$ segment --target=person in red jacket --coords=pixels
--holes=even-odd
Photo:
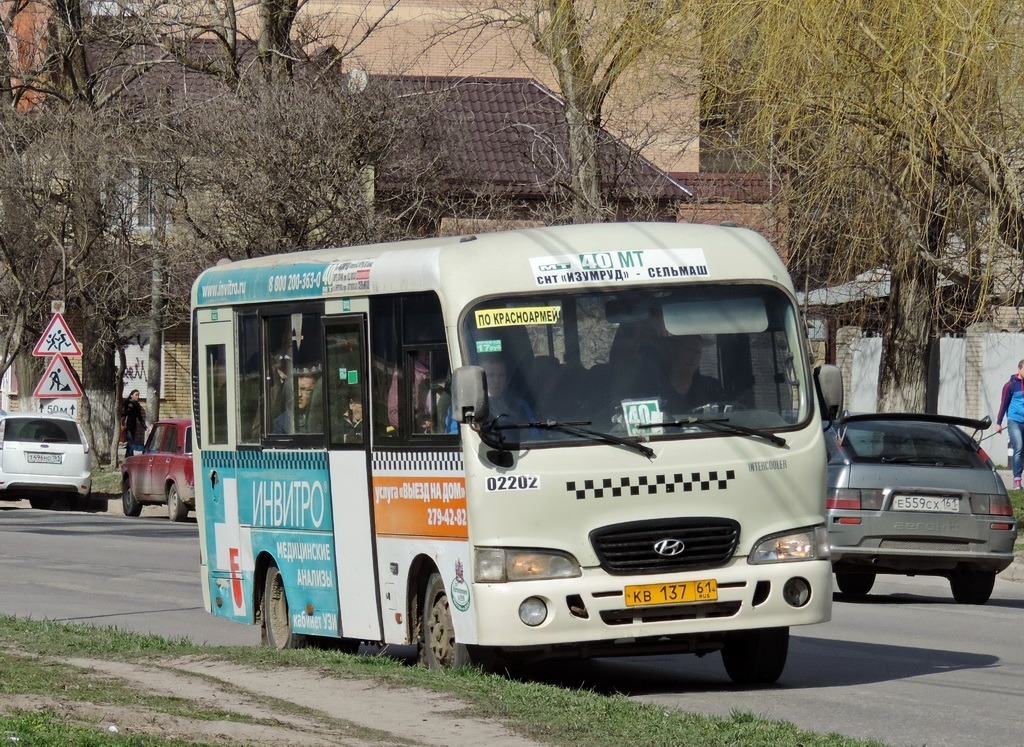
[[[1024,456],[1022,452],[1024,448],[1024,359],[1018,362],[1017,372],[1012,375],[1007,383],[1003,386],[1000,403],[1000,407],[996,420],[996,432],[1003,432],[1002,420],[1006,417],[1009,439],[1013,454],[1011,467],[1012,467],[1015,489],[1021,489],[1022,468],[1024,470]]]

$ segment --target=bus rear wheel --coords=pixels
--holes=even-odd
[[[308,644],[305,636],[292,631],[290,612],[282,576],[277,566],[272,566],[267,570],[262,601],[263,635],[264,642],[271,647],[279,650],[304,647]]]
[[[738,632],[729,635],[720,653],[727,673],[732,681],[737,684],[770,684],[776,682],[782,674],[788,654],[789,627],[764,629]]]
[[[470,648],[457,642],[453,625],[448,597],[440,574],[434,572],[427,582],[422,609],[422,617],[420,629],[419,654],[420,663],[432,670],[467,667],[473,664]]]

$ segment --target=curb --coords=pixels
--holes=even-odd
[[[1021,555],[1017,555],[1008,567],[998,574],[998,577],[1007,580],[1017,582],[1024,582],[1024,559]]]

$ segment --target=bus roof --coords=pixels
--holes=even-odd
[[[440,237],[358,246],[317,249],[217,264],[199,275],[192,290],[193,308],[321,298],[341,298],[400,292],[436,291],[457,309],[477,298],[487,295],[548,289],[591,289],[643,284],[661,284],[671,280],[695,282],[761,279],[779,283],[792,290],[789,276],[777,253],[763,237],[752,231],[735,227],[678,223],[605,223],[544,227],[464,236]]]

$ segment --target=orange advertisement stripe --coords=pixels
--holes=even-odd
[[[466,508],[465,478],[459,477],[430,477],[409,475],[405,476],[373,476],[373,497],[375,527],[377,534],[407,537],[420,537],[450,539],[468,539],[468,516]]]

